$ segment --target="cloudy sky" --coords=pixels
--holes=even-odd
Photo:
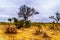
[[[37,11],[41,14],[35,15],[29,18],[31,21],[44,22],[50,22],[54,20],[48,18],[49,16],[53,16],[54,15],[55,16],[56,11],[60,11],[60,0],[0,0],[0,21],[7,21],[7,19],[13,17],[17,17],[18,18],[17,12],[18,14],[19,8],[20,6],[25,4],[26,5],[30,7],[32,7],[36,9],[36,11]]]

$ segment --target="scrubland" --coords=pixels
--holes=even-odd
[[[32,24],[30,27],[26,28],[23,27],[19,29],[16,29],[17,33],[15,34],[5,33],[6,29],[6,28],[10,26],[11,27],[15,27],[15,25],[6,25],[8,24],[5,25],[1,24],[0,27],[0,40],[60,40],[60,23],[40,23],[36,24]]]

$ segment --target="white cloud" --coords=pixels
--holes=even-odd
[[[53,9],[57,6],[57,4],[56,0],[48,0],[44,2],[43,2],[41,6],[42,10],[47,11],[49,11]]]
[[[14,16],[14,17],[17,17],[17,13],[19,9],[18,9],[21,5],[25,4],[36,9],[37,11],[41,13],[39,15],[37,15],[30,18],[32,21],[38,21],[39,20],[40,21],[40,20],[47,21],[48,20],[50,21],[48,18],[49,16],[54,15],[53,13],[55,13],[57,10],[59,11],[60,9],[56,7],[60,7],[60,1],[59,0],[0,0],[0,13],[1,14],[0,17],[4,17],[4,18],[7,17],[8,19],[10,16],[12,17]],[[56,10],[56,9],[58,9]],[[32,19],[33,19],[33,20]],[[39,20],[40,19],[40,20]]]
[[[7,18],[11,16],[7,15],[0,15],[0,19],[2,17]]]

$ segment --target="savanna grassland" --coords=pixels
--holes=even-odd
[[[16,29],[17,33],[16,34],[4,33],[6,32],[6,28],[10,27],[14,27],[15,29],[15,25],[11,25],[10,23],[10,25],[6,24],[0,24],[0,40],[60,40],[60,23],[32,23],[32,25],[31,26],[27,28],[23,27],[19,29]]]

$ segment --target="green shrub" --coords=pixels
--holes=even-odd
[[[22,27],[27,27],[25,28],[30,27],[31,23],[30,21],[20,20],[20,21],[15,23],[15,25],[18,29]]]
[[[27,28],[31,26],[31,21],[29,20],[30,21],[25,21],[24,25],[25,24],[24,26]]]
[[[17,27],[18,29],[22,27],[23,27],[24,21],[25,20],[22,20],[18,22]]]

